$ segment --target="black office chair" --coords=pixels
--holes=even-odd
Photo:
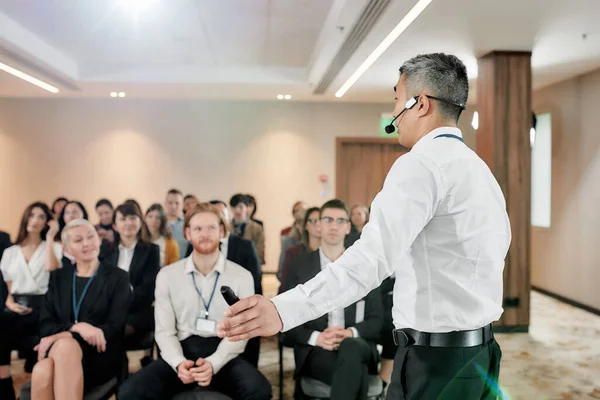
[[[191,391],[181,393],[172,398],[171,400],[232,400],[231,398],[221,393],[212,390],[208,388],[197,387]]]
[[[93,388],[87,393],[83,396],[83,400],[109,400],[112,396],[117,394],[118,390],[118,381],[117,377],[113,377],[112,379],[103,384]],[[20,400],[31,400],[31,381],[23,385],[20,394]]]

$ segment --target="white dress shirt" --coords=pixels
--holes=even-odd
[[[225,238],[220,239],[220,250],[223,255],[227,258],[228,250],[228,245],[230,234],[228,233]]]
[[[47,292],[48,288],[50,273],[46,271],[45,267],[46,261],[46,242],[42,241],[36,249],[28,262],[27,262],[19,245],[14,245],[5,250],[0,261],[0,267],[5,281],[11,281],[11,294],[43,295]],[[62,260],[62,245],[54,242],[53,247],[56,256],[58,260]]]
[[[119,243],[119,248],[118,267],[123,270],[129,273],[130,268],[134,253],[136,245],[137,245],[137,240],[130,248],[126,247]]]
[[[340,308],[333,310],[328,313],[328,327],[334,327],[338,326],[344,328],[345,328],[345,313],[344,308]],[[327,257],[321,248],[319,246],[319,255],[320,261],[321,271],[327,268],[331,264],[331,260]],[[313,331],[309,339],[308,344],[312,346],[316,346],[318,336],[321,332],[317,331]],[[359,337],[357,329],[353,327],[348,328],[353,332],[353,337]]]
[[[435,138],[441,134],[451,134],[462,137],[460,129],[445,127],[433,130],[418,141],[411,151],[398,159],[389,171],[382,189],[372,203],[370,220],[364,228],[360,239],[337,260],[310,281],[272,299],[282,318],[284,331],[314,319],[336,308],[345,307],[363,297],[395,271],[393,318],[396,328],[411,328],[425,332],[443,332],[476,329],[498,320],[502,313],[503,267],[512,236],[504,197],[501,189],[487,165],[468,147],[455,138]]]
[[[196,270],[191,256],[161,269],[157,277],[155,295],[155,319],[156,323],[155,338],[163,359],[176,370],[178,365],[185,360],[180,342],[193,335],[204,337],[217,337],[216,331],[212,333],[201,332],[196,330],[196,319],[205,317],[205,307],[194,286],[193,273],[198,288],[205,302],[208,303],[217,278],[218,278],[214,296],[208,310],[208,319],[218,322],[224,319],[224,313],[228,306],[220,292],[220,286],[225,285],[230,286],[239,298],[249,297],[254,294],[254,281],[251,273],[242,267],[228,260],[221,253],[213,270],[205,276]],[[215,374],[226,364],[244,351],[247,341],[231,342],[227,339],[223,339],[213,354],[205,358],[211,363]]]

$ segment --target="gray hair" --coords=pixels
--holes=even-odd
[[[407,98],[418,96],[426,89],[432,91],[431,95],[457,103],[462,104],[466,104],[468,96],[469,86],[466,67],[460,59],[455,56],[442,53],[427,54],[419,55],[405,62],[400,69],[400,74],[404,76]],[[462,111],[459,107],[442,101],[438,101],[438,108],[441,115],[445,119],[457,121]]]
[[[94,226],[90,221],[83,219],[77,219],[70,221],[63,229],[61,235],[61,240],[64,247],[68,247],[68,232],[72,229],[76,227],[83,226],[87,226],[91,228],[97,234],[96,230]]]

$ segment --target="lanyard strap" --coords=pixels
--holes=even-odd
[[[436,139],[442,137],[451,138],[456,139],[464,143],[464,141],[462,137],[452,134],[440,134],[433,139]]]
[[[98,266],[84,287],[80,298],[77,302],[76,295],[76,271],[77,273],[76,267],[73,273],[72,294],[72,302],[74,318],[76,323],[78,323],[79,315],[82,303],[85,296],[91,284],[97,273],[100,266]]]
[[[205,319],[208,319],[210,305],[212,302],[217,285],[220,276],[220,272],[216,272],[217,274],[213,288],[208,303],[206,303],[196,283],[195,276],[194,272],[192,272],[192,277],[194,285],[194,287],[200,298],[201,299],[205,309]]]

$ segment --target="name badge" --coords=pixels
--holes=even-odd
[[[198,317],[196,321],[195,327],[196,331],[207,333],[209,333],[216,334],[217,330],[216,329],[217,325],[216,321],[199,317]]]

